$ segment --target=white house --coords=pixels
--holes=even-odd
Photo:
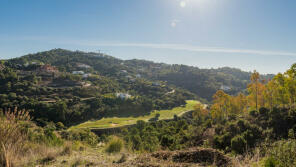
[[[221,85],[220,89],[224,91],[228,91],[232,89],[230,87],[225,85]]]
[[[158,86],[162,85],[158,82],[155,82],[151,84],[154,86]]]
[[[77,67],[82,68],[90,68],[92,67],[86,64],[81,63],[77,63]]]
[[[132,96],[127,93],[116,93],[116,97],[119,98],[124,99],[128,99],[132,97]]]
[[[89,73],[85,74],[84,73],[82,77],[84,78],[87,78],[91,76],[91,74]]]
[[[83,82],[81,82],[81,84],[83,87],[87,87],[91,86],[91,83]]]
[[[78,75],[76,74],[81,75],[85,74],[84,71],[73,71],[72,74]]]
[[[129,75],[125,76],[127,79],[132,79],[133,77]]]

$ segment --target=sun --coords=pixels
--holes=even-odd
[[[181,1],[180,4],[181,7],[184,8],[186,7],[186,2],[185,1]]]

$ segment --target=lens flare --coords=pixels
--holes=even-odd
[[[184,8],[186,7],[186,2],[185,1],[181,1],[180,4],[181,7]]]

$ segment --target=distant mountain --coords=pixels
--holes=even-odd
[[[178,64],[171,65],[160,63],[154,63],[149,61],[139,60],[127,60],[126,63],[128,67],[135,67],[135,71],[136,70],[144,76],[150,79],[164,81],[168,83],[187,90],[206,100],[211,101],[213,95],[217,90],[222,89],[226,92],[232,95],[236,94],[240,92],[244,91],[247,85],[250,81],[251,72],[245,72],[239,69],[226,67],[215,69],[201,69],[197,67],[188,66],[184,65],[176,65]],[[267,80],[273,77],[273,75],[261,75],[261,78]]]

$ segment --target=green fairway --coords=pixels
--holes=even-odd
[[[89,121],[70,128],[71,129],[79,129],[83,128],[98,129],[110,128],[119,127],[127,125],[137,124],[135,123],[139,120],[141,120],[148,121],[149,119],[154,118],[157,113],[161,114],[160,115],[159,120],[169,119],[173,119],[174,115],[180,116],[189,111],[193,110],[195,105],[201,102],[198,101],[190,100],[185,101],[187,104],[183,107],[177,107],[170,110],[156,110],[150,113],[150,115],[143,116],[137,117],[122,117],[118,118],[118,117],[107,118],[103,118],[99,120],[95,121]]]

